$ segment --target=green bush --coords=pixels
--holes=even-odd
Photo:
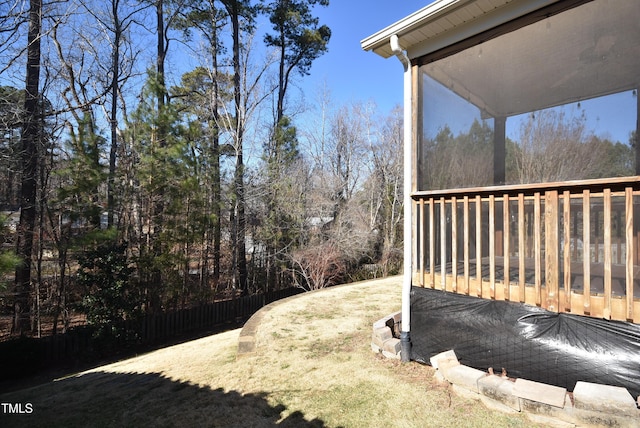
[[[131,332],[125,331],[123,321],[137,318],[141,312],[141,294],[131,280],[133,269],[130,265],[127,258],[127,245],[108,242],[99,245],[93,250],[86,251],[79,259],[79,269],[77,274],[78,284],[84,288],[85,294],[82,303],[83,309],[86,314],[88,324],[97,327],[97,335],[120,339],[130,340]]]

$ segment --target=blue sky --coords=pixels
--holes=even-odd
[[[431,3],[431,1],[419,0],[385,1],[377,0],[331,0],[328,7],[315,9],[321,23],[331,27],[332,34],[329,46],[329,51],[313,63],[310,75],[297,82],[307,97],[312,97],[325,82],[330,90],[332,99],[339,105],[352,101],[375,101],[382,114],[390,112],[393,107],[402,103],[403,91],[403,67],[396,58],[385,59],[373,53],[363,51],[360,45],[361,40],[405,17]]]
[[[374,101],[383,115],[388,113],[397,105],[401,105],[403,94],[403,68],[396,58],[385,59],[371,52],[364,52],[359,44],[361,40],[430,4],[431,0],[405,0],[394,2],[387,0],[330,0],[330,5],[325,8],[317,8],[316,13],[321,23],[329,26],[332,31],[328,52],[313,63],[310,75],[298,80],[297,84],[309,103],[313,103],[318,90],[325,82],[331,93],[331,98],[338,106],[353,101]],[[630,131],[635,128],[635,99],[627,93],[583,103],[589,126],[596,135],[627,143]],[[515,129],[511,129],[511,137],[515,137]]]

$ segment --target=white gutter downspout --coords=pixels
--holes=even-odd
[[[404,258],[403,271],[402,301],[401,314],[401,361],[409,362],[411,358],[410,319],[410,305],[412,281],[412,203],[411,198],[412,180],[412,93],[411,64],[409,58],[400,46],[398,36],[395,34],[390,37],[390,46],[393,52],[403,65],[404,69],[404,118],[403,122],[404,136],[404,172],[403,195],[404,210],[403,247]]]

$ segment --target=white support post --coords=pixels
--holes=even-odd
[[[412,182],[412,84],[410,60],[400,46],[397,35],[391,35],[390,44],[393,51],[403,65],[404,69],[404,151],[404,167],[403,200],[404,205],[403,244],[404,257],[403,272],[402,300],[401,349],[401,361],[406,362],[410,361],[411,355],[410,326],[410,305],[412,281],[412,202],[411,198]]]

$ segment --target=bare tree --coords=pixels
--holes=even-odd
[[[371,169],[365,188],[368,194],[370,219],[370,223],[377,233],[381,248],[380,252],[383,274],[387,275],[390,266],[396,258],[402,255],[400,243],[402,236],[403,204],[403,123],[402,112],[400,108],[395,108],[384,123],[379,136],[370,146],[372,156],[370,165]]]
[[[99,41],[108,46],[108,54],[110,61],[99,61],[97,65],[101,69],[101,74],[111,78],[104,81],[108,98],[103,104],[104,113],[109,125],[110,133],[109,156],[109,165],[107,187],[107,223],[109,227],[114,226],[115,206],[115,186],[118,149],[118,141],[120,132],[119,123],[119,117],[126,110],[122,104],[122,89],[132,76],[135,58],[137,54],[131,44],[129,35],[132,25],[139,23],[140,13],[150,6],[143,2],[133,2],[122,0],[112,0],[101,9],[102,3],[90,2],[82,0],[83,13],[92,16],[99,31],[96,35]]]
[[[365,171],[365,166],[368,160],[367,142],[371,124],[367,118],[373,114],[373,107],[360,103],[353,104],[344,106],[335,112],[330,121],[330,132],[328,142],[327,188],[331,191],[330,198],[334,203],[333,216],[337,218],[341,213],[347,202],[351,200],[355,192],[363,182]]]
[[[533,113],[521,125],[519,140],[517,145],[513,146],[512,155],[517,176],[512,179],[519,183],[550,182],[591,178],[592,173],[599,170],[599,165],[606,157],[606,146],[588,143],[593,140],[593,135],[586,129],[586,117],[582,116],[572,118],[567,116],[564,110],[550,109]]]
[[[293,265],[292,272],[295,285],[307,291],[318,290],[338,283],[343,280],[347,269],[347,266],[340,251],[335,244],[328,242],[324,242],[295,251],[290,255]]]

